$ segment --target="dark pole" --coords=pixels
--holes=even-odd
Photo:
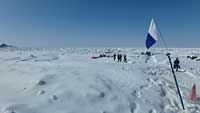
[[[170,63],[171,68],[173,75],[176,85],[177,89],[181,102],[183,110],[185,110],[184,104],[182,98],[179,88],[178,84],[174,70],[172,64],[171,60],[170,53],[165,54],[167,55]],[[160,31],[159,27],[157,26],[158,29],[160,33],[160,37],[161,37],[164,43],[166,50],[168,51],[167,45],[163,37],[161,32]]]
[[[165,54],[167,55],[170,63],[171,68],[174,78],[178,92],[181,102],[183,110],[185,110],[184,104],[182,98],[179,88],[176,77],[172,64],[171,60],[170,53]]]

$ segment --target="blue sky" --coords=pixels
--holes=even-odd
[[[0,0],[0,43],[4,42],[13,45],[27,47],[145,47],[144,45],[151,18],[154,17],[157,22],[166,41],[169,47],[200,47],[200,20],[200,0]],[[155,46],[158,47],[163,47],[161,39]]]

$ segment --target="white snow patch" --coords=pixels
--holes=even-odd
[[[196,113],[200,113],[200,101],[199,96],[200,92],[198,89],[200,86],[200,75],[199,62],[188,59],[186,57],[194,54],[198,56],[200,52],[200,49],[170,49],[172,60],[179,56],[181,63],[181,68],[185,70],[184,72],[176,72],[176,74],[186,109],[187,110],[183,111],[179,99],[167,57],[164,49],[153,49],[154,56],[153,56],[145,63],[146,56],[140,54],[146,50],[142,48],[75,48],[77,49],[70,48],[68,49],[54,49],[50,50],[46,49],[28,49],[4,50],[0,51],[0,92],[0,113],[186,113],[184,112]],[[108,58],[91,59],[91,56],[100,54],[107,51],[114,53],[126,53],[128,58],[128,63],[124,63],[114,62],[112,57]],[[196,83],[198,100],[195,104],[189,102],[187,97],[194,83]]]

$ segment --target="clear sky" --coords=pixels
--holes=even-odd
[[[29,47],[144,47],[148,29],[152,16],[156,20],[169,47],[200,47],[200,0],[0,0],[0,43],[6,43],[18,46]],[[159,47],[163,47],[160,39],[156,46]]]

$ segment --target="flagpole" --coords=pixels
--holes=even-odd
[[[185,107],[183,102],[182,95],[181,95],[178,83],[176,77],[172,63],[170,53],[167,53],[166,56],[168,57],[171,69],[174,79],[176,86],[180,99],[183,110],[185,110]],[[165,47],[168,52],[168,48],[165,40],[163,37],[162,33],[160,31],[158,24],[157,25],[158,29],[160,33],[162,39]],[[155,21],[154,21],[155,23],[157,22]]]
[[[176,77],[172,64],[171,60],[170,53],[168,53],[166,54],[169,60],[171,68],[172,73],[175,81],[177,90],[180,98],[183,110],[185,110],[184,104],[183,101],[182,96],[180,92],[178,83]]]

